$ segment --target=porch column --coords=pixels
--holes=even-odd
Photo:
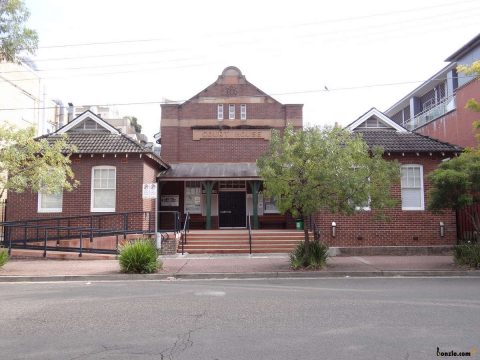
[[[251,187],[252,193],[252,199],[253,205],[252,203],[253,211],[253,226],[254,230],[259,228],[258,211],[258,194],[260,187],[260,181],[249,181]]]
[[[166,183],[159,180],[157,182],[157,194],[156,205],[153,211],[157,213],[154,214],[155,222],[155,232],[159,232],[159,228],[161,227],[161,215],[159,211],[160,211],[161,203],[161,197],[162,189],[165,184]]]
[[[206,192],[206,229],[209,230],[211,229],[211,199],[212,191],[214,183],[213,181],[206,181],[202,183],[205,188]]]

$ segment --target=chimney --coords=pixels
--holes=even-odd
[[[69,101],[68,106],[68,123],[72,121],[74,116],[74,107],[73,103],[70,103]]]
[[[58,99],[54,99],[53,101],[58,105],[57,124],[57,129],[63,126],[64,124],[64,115],[65,109],[64,105],[62,101]]]

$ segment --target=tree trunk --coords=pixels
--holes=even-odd
[[[304,263],[307,264],[307,261],[310,255],[310,243],[308,227],[306,226],[305,217],[302,213],[301,218],[303,222],[304,232],[304,242],[305,246],[304,259]]]

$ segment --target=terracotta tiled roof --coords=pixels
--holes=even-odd
[[[373,131],[354,131],[363,134],[363,138],[370,147],[379,146],[388,152],[460,152],[462,148],[454,145],[431,138],[420,134],[408,132],[404,133],[388,130],[386,131],[377,130]]]
[[[67,135],[67,143],[71,144],[76,146],[77,150],[75,153],[80,154],[98,154],[129,153],[148,154],[158,162],[168,167],[165,162],[148,148],[134,140],[123,134],[114,134],[107,132],[84,132],[80,133],[70,132]],[[54,133],[40,137],[46,139],[50,142],[54,142],[62,136]]]

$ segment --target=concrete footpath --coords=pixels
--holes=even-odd
[[[161,257],[163,264],[163,269],[155,274],[144,275],[130,274],[122,274],[117,260],[63,260],[41,259],[22,260],[12,259],[0,270],[0,282],[29,281],[119,280],[146,280],[203,279],[248,278],[320,277],[411,276],[480,276],[480,271],[462,268],[455,265],[451,256],[373,256],[333,257],[328,260],[327,267],[319,271],[295,271],[290,268],[288,256],[283,254],[265,254],[263,255],[228,255],[204,256],[194,255]]]
[[[387,256],[333,257],[329,258],[326,268],[318,271],[294,271],[290,268],[288,254],[263,254],[261,255],[221,255],[211,256],[203,255],[169,256],[161,257],[164,268],[155,274],[144,275],[130,274],[122,274],[117,260],[69,260],[35,259],[26,260],[12,259],[0,270],[0,282],[27,281],[122,280],[147,279],[154,280],[195,279],[256,278],[303,277],[388,276],[480,276],[480,271],[463,268],[455,265],[452,256]]]

